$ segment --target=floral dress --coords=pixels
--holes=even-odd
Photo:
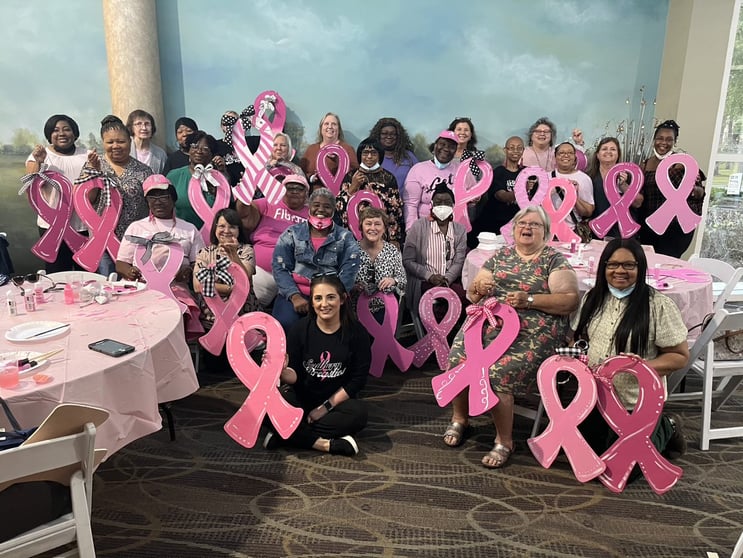
[[[489,375],[493,391],[521,395],[533,391],[536,385],[536,372],[545,359],[555,354],[555,349],[566,344],[569,331],[568,317],[549,314],[536,309],[516,309],[521,321],[521,327],[517,337],[505,354],[489,367]],[[573,269],[562,254],[550,247],[545,247],[540,255],[530,262],[524,262],[513,247],[505,247],[498,251],[482,267],[493,272],[495,280],[495,297],[500,301],[504,301],[508,292],[522,291],[532,294],[549,294],[548,277],[553,271]],[[465,359],[463,332],[460,328],[453,342],[449,357],[450,368],[459,364]],[[483,346],[487,347],[497,336],[501,329],[488,325],[483,335]]]

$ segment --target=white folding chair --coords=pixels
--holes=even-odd
[[[728,400],[743,381],[743,360],[714,360],[714,339],[726,331],[743,329],[743,311],[732,312],[725,308],[719,308],[708,325],[691,348],[689,361],[686,367],[672,374],[669,380],[669,392],[672,379],[682,377],[692,371],[702,376],[703,383],[702,392],[670,394],[669,401],[702,398],[702,420],[700,436],[700,448],[708,451],[710,440],[717,439],[743,437],[743,424],[734,427],[716,428],[711,427],[712,412],[717,410]],[[720,380],[714,387],[714,380],[719,378]]]
[[[714,310],[721,308],[730,300],[740,281],[743,274],[743,268],[735,268],[731,265],[723,261],[711,258],[703,258],[693,254],[689,260],[690,267],[710,274],[717,281],[713,281],[713,286]]]
[[[32,480],[70,480],[72,512],[0,544],[0,558],[24,558],[38,555],[76,541],[78,547],[63,553],[60,557],[78,556],[95,558],[95,552],[91,528],[92,482],[94,470],[95,454],[94,446],[96,429],[93,423],[87,423],[81,432],[19,447],[0,453],[0,484],[8,485],[17,482],[26,482]]]

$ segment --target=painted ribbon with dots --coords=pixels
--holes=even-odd
[[[462,305],[461,301],[457,295],[450,287],[433,287],[425,292],[421,297],[418,310],[421,323],[426,332],[425,336],[408,348],[415,353],[413,364],[417,367],[421,367],[432,353],[435,353],[438,365],[443,370],[448,367],[449,346],[447,336],[455,326],[461,313]],[[436,319],[433,308],[435,301],[444,299],[448,305],[447,312],[439,323]]]

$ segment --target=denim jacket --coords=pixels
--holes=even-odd
[[[316,253],[310,238],[309,224],[300,222],[288,228],[279,238],[273,254],[272,269],[278,289],[279,296],[289,299],[293,294],[300,292],[293,278],[292,273],[311,279],[312,275],[325,272],[336,271],[349,294],[354,286],[359,265],[359,248],[358,244],[350,231],[334,223],[330,233]]]

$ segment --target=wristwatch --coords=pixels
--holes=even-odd
[[[529,294],[527,298],[527,303],[526,307],[527,309],[531,308],[532,305],[534,301],[534,299],[533,295]]]
[[[329,400],[325,400],[323,404],[322,404],[324,407],[328,412],[332,410],[333,406]]]

